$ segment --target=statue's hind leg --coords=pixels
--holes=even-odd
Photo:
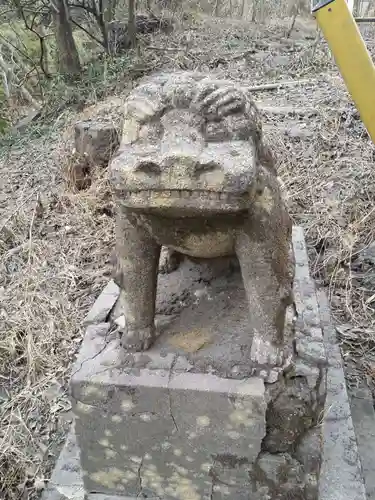
[[[173,249],[166,247],[162,247],[160,260],[159,265],[159,273],[164,274],[168,274],[178,269],[179,265],[183,259],[183,255]]]

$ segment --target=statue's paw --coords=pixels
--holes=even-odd
[[[214,81],[209,83],[204,83],[195,100],[200,110],[203,115],[213,115],[219,117],[228,116],[244,109],[246,102],[246,98],[243,91],[228,85],[218,81]]]
[[[251,360],[255,363],[261,365],[267,365],[271,367],[282,367],[284,360],[284,351],[283,346],[278,346],[273,343],[270,340],[262,338],[256,331],[253,338],[251,350]]]
[[[148,328],[133,330],[129,329],[122,334],[120,342],[121,346],[127,351],[138,352],[144,351],[149,349],[153,343],[155,338],[154,332],[154,328],[148,327]]]

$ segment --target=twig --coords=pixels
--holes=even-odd
[[[181,51],[184,52],[186,51],[186,47],[178,47],[174,48],[168,47],[159,47],[151,45],[148,45],[143,48],[148,49],[165,52],[177,52]]]
[[[248,90],[251,92],[266,90],[274,90],[287,86],[302,84],[311,83],[311,81],[309,80],[296,80],[294,81],[290,81],[274,83],[257,85],[256,86],[248,87]]]
[[[292,32],[295,25],[296,20],[298,13],[298,11],[294,13],[291,25],[287,33],[286,38],[289,39],[289,36],[290,38]]]
[[[12,257],[24,249],[29,243],[30,242],[26,241],[12,248],[5,253],[4,260],[5,260]]]
[[[97,43],[101,46],[104,47],[104,42],[103,42],[94,35],[88,30],[80,24],[73,19],[71,18],[70,20],[72,23],[73,24],[84,32]]]
[[[248,55],[251,54],[255,54],[257,51],[254,49],[249,49],[245,51],[240,53],[234,54],[232,53],[222,54],[221,57],[226,57],[231,61],[235,61],[244,58]]]
[[[257,53],[255,49],[250,49],[240,52],[236,52],[232,51],[223,53],[216,57],[225,58],[229,61],[233,61],[244,58],[249,54]],[[176,47],[160,47],[152,45],[147,45],[143,48],[152,50],[170,52],[186,52],[186,46]],[[193,56],[206,55],[211,55],[213,51],[204,51],[199,50],[195,51],[189,51],[189,55]]]
[[[32,332],[28,324],[27,327],[27,338],[26,343],[27,347],[26,351],[27,363],[27,374],[26,379],[28,385],[31,385],[31,378],[33,362],[32,353],[32,349],[33,339]],[[29,226],[28,239],[28,275],[30,275],[31,267],[32,240],[32,233],[38,205],[40,197],[38,192],[36,201]],[[31,302],[29,293],[29,279],[26,279],[25,286],[25,304],[29,303]]]
[[[28,260],[28,264],[30,264],[31,259],[32,239],[32,232],[36,214],[37,208],[40,198],[40,196],[38,192],[37,197],[36,204],[35,204],[29,228],[29,245]]]
[[[367,22],[371,23],[375,22],[375,17],[369,17],[365,18],[355,18],[353,19],[357,22],[355,23],[363,23]]]
[[[261,103],[257,103],[258,109],[264,113],[268,114],[279,115],[305,115],[314,116],[318,114],[318,111],[314,108],[294,108],[290,106],[282,107],[263,106]]]

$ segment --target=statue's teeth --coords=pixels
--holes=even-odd
[[[124,191],[123,194],[124,197],[133,197],[133,196],[141,198],[152,198],[155,194],[159,194],[161,198],[170,199],[177,198],[184,199],[203,200],[218,201],[220,200],[229,202],[237,200],[237,195],[232,193],[226,193],[211,191],[206,191],[176,190],[168,190],[157,192],[153,190],[143,190],[134,192],[130,191]]]

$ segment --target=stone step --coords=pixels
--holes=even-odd
[[[327,395],[325,409],[325,414],[322,421],[324,442],[323,458],[320,481],[320,500],[366,500],[366,495],[359,456],[357,442],[354,429],[343,367],[342,357],[336,336],[336,332],[331,320],[328,300],[324,291],[318,291],[318,297],[325,342],[329,364],[327,383]]]
[[[350,403],[352,416],[363,474],[365,482],[365,487],[368,500],[375,500],[375,465],[374,461],[375,453],[375,415],[373,398],[370,390],[363,381],[359,388],[349,390]]]

